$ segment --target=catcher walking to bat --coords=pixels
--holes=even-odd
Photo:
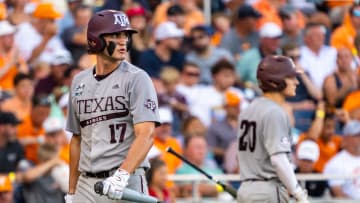
[[[293,61],[290,58],[282,56],[268,56],[263,59],[258,66],[257,77],[260,87],[264,93],[263,96],[256,99],[239,115],[238,150],[241,185],[238,191],[237,201],[240,203],[253,203],[257,202],[278,203],[288,203],[290,196],[294,197],[297,203],[308,203],[306,191],[301,188],[296,179],[289,157],[291,150],[291,128],[289,119],[287,114],[282,106],[285,104],[285,97],[296,96],[296,87],[299,83],[295,76],[299,73],[295,68]]]
[[[131,28],[128,18],[122,11],[104,10],[93,15],[88,24],[87,36],[89,52],[96,55],[97,62],[94,67],[83,71],[76,75],[72,82],[70,92],[67,128],[73,134],[70,144],[70,167],[69,192],[65,197],[66,203],[111,203],[126,202],[121,200],[125,187],[147,194],[147,187],[145,175],[145,169],[150,166],[145,157],[153,143],[153,131],[159,120],[157,99],[155,90],[150,78],[144,71],[126,61],[125,57],[130,47],[131,35],[138,32]],[[99,181],[103,181],[103,197],[94,192],[94,184]]]

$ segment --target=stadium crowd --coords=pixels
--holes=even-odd
[[[206,22],[202,0],[118,0],[47,0],[0,0],[0,203],[62,203],[68,186],[69,141],[71,136],[65,129],[70,84],[75,74],[94,65],[96,59],[87,52],[87,23],[94,12],[104,9],[122,10],[129,16],[132,27],[140,32],[132,36],[132,46],[127,59],[146,71],[152,79],[158,94],[161,125],[155,129],[154,145],[149,154],[152,166],[147,174],[150,194],[168,202],[175,202],[178,197],[186,198],[193,195],[193,185],[186,182],[176,183],[167,180],[166,174],[197,174],[198,172],[165,151],[169,146],[195,164],[211,174],[237,174],[241,169],[237,161],[237,118],[253,99],[261,95],[256,78],[257,66],[262,58],[269,55],[284,55],[292,58],[297,68],[303,71],[298,77],[297,96],[288,99],[285,108],[292,123],[294,170],[299,173],[358,175],[357,180],[306,181],[306,188],[310,197],[323,197],[327,195],[336,198],[360,199],[360,3],[355,0],[328,1],[286,0],[211,0],[211,22]],[[204,182],[197,187],[201,197],[218,197],[222,191],[212,183]]]

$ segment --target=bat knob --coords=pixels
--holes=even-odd
[[[102,181],[99,181],[95,183],[94,187],[94,191],[98,194],[103,195],[103,185]]]

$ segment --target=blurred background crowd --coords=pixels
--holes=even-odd
[[[152,166],[147,175],[151,195],[169,202],[176,202],[176,198],[185,198],[193,196],[193,185],[188,182],[175,183],[167,180],[167,174],[198,174],[195,170],[165,151],[169,146],[195,164],[211,174],[237,174],[241,169],[237,162],[237,117],[254,98],[261,96],[256,79],[257,66],[262,58],[268,55],[284,55],[292,58],[297,68],[304,71],[298,76],[299,84],[296,97],[290,98],[284,108],[291,119],[294,148],[292,155],[295,172],[342,175],[358,175],[357,179],[339,179],[328,181],[306,181],[306,188],[311,197],[326,197],[360,199],[360,9],[360,3],[353,0],[149,0],[0,0],[0,203],[54,203],[63,202],[63,196],[67,191],[70,134],[65,131],[69,87],[75,74],[82,70],[94,67],[95,57],[87,53],[87,24],[93,13],[103,9],[123,10],[129,17],[132,27],[140,32],[132,36],[132,48],[128,55],[128,60],[146,71],[151,77],[158,93],[161,126],[156,128],[154,145],[149,154]],[[202,197],[218,197],[222,190],[211,183],[202,181],[196,192]],[[209,4],[211,15],[203,12]],[[233,185],[237,187],[239,183],[235,181]]]

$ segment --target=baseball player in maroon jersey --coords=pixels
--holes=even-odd
[[[96,55],[97,62],[95,66],[83,71],[76,75],[72,82],[69,101],[69,110],[66,129],[73,133],[70,145],[70,166],[69,191],[65,198],[66,203],[110,203],[127,202],[121,200],[125,187],[147,194],[147,187],[144,170],[150,166],[145,157],[153,143],[153,131],[159,120],[157,99],[155,89],[149,76],[141,69],[126,61],[125,57],[130,46],[131,35],[137,32],[131,28],[128,18],[122,11],[104,10],[93,15],[88,24],[87,33],[89,52]],[[94,192],[94,184],[103,180],[103,197]]]
[[[263,96],[256,99],[241,113],[239,118],[238,147],[238,152],[240,171],[240,178],[242,183],[238,191],[238,196],[237,201],[243,203],[265,202],[270,203],[289,203],[289,194],[294,197],[297,203],[308,203],[306,192],[300,187],[296,179],[289,157],[291,150],[291,125],[287,114],[282,106],[285,102],[285,97],[295,96],[298,83],[296,77],[297,73],[294,63],[290,58],[282,56],[268,56],[263,59],[258,66],[257,75],[259,86],[264,92]]]

